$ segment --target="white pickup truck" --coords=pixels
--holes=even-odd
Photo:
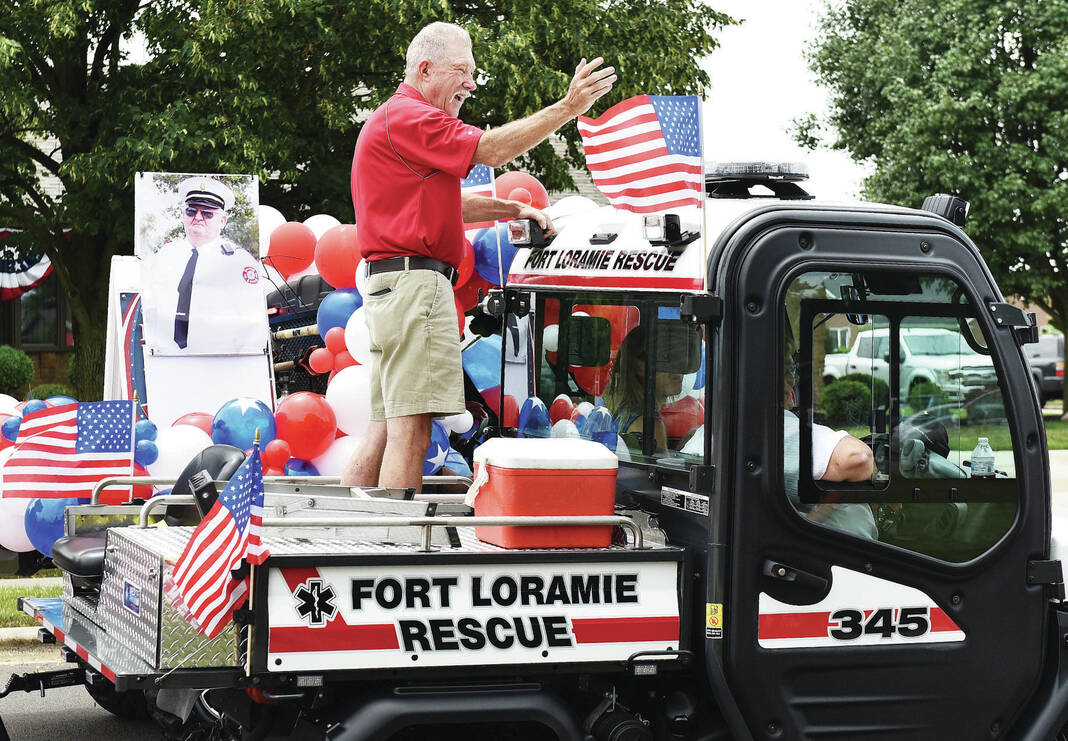
[[[989,356],[974,352],[959,332],[941,328],[906,328],[901,331],[900,345],[901,353],[900,374],[902,391],[906,392],[921,383],[933,383],[948,395],[962,398],[972,391],[986,389],[995,383],[995,369]],[[849,352],[825,355],[823,377],[824,385],[851,373],[868,374],[889,383],[889,329],[884,328],[859,331]]]

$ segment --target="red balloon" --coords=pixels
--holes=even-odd
[[[285,462],[289,460],[292,455],[289,444],[284,440],[276,438],[267,443],[262,452],[262,460],[265,466],[277,469],[284,469]]]
[[[700,401],[692,396],[686,396],[676,401],[662,406],[659,411],[660,415],[664,422],[666,431],[668,437],[680,438],[688,432],[702,424],[704,419],[704,408]]]
[[[475,307],[478,301],[478,292],[481,288],[483,299],[489,290],[494,286],[475,272],[471,277],[464,285],[456,287],[454,291],[461,307],[466,311]]]
[[[527,190],[532,199],[530,203],[534,208],[543,209],[549,206],[549,197],[546,189],[537,179],[527,173],[518,171],[510,171],[497,176],[495,180],[495,195],[500,198],[508,198],[518,188],[523,188]]]
[[[299,222],[288,222],[274,229],[270,236],[268,252],[264,262],[275,268],[285,279],[311,265],[315,253],[316,243],[315,234],[306,226]]]
[[[328,387],[330,382],[331,382],[338,371],[334,370],[332,370],[329,375],[327,381]]]
[[[335,356],[328,348],[317,348],[310,353],[308,360],[308,364],[315,373],[319,374],[328,373],[334,366],[335,360]]]
[[[205,413],[194,412],[184,415],[173,422],[171,426],[175,426],[183,424],[192,425],[202,430],[210,436],[213,419],[213,415]]]
[[[458,296],[454,296],[458,320],[459,333],[461,337],[463,336],[466,323],[466,316],[465,311],[461,304],[460,298]]]
[[[284,476],[284,470],[272,467],[263,469],[263,476]]]
[[[457,279],[456,288],[465,285],[471,277],[475,270],[475,255],[473,245],[465,236],[463,250],[463,256],[460,263],[457,267]]]
[[[360,256],[357,244],[355,225],[343,224],[331,228],[321,236],[314,250],[314,260],[320,276],[334,288],[351,287],[355,286],[355,272]]]
[[[589,394],[596,396],[601,396],[607,387],[611,372],[611,365],[597,367],[577,366],[570,366],[569,369],[573,378],[580,389]]]
[[[332,354],[336,355],[345,350],[346,346],[344,336],[344,327],[339,326],[329,329],[323,339],[324,339],[326,347]]]
[[[334,357],[333,370],[336,372],[353,365],[357,365],[358,363],[348,351],[344,350]]]
[[[531,205],[533,199],[532,195],[528,189],[523,187],[517,187],[508,195],[508,200],[517,201],[527,205]]]
[[[572,401],[566,395],[560,394],[552,403],[549,408],[550,423],[554,424],[561,419],[569,419],[574,408]]]
[[[334,439],[336,428],[336,416],[323,395],[307,392],[299,392],[286,397],[279,402],[275,415],[277,426],[277,437],[289,443],[293,457],[310,460],[325,452]]]

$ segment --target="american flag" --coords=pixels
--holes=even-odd
[[[254,564],[262,563],[269,554],[261,540],[263,497],[262,465],[257,445],[252,453],[233,475],[208,513],[194,531],[174,567],[171,595],[175,605],[193,623],[197,630],[209,638],[217,637],[231,620],[234,611],[248,593],[247,578],[234,578],[231,573],[245,559]]]
[[[577,122],[585,152],[587,166],[595,184],[615,207],[639,213],[657,212],[685,205],[702,205],[703,181],[701,142],[699,123],[699,102],[697,96],[661,96],[639,95],[616,104],[595,119],[580,116]]]
[[[131,475],[133,469],[134,425],[134,403],[130,400],[65,404],[26,414],[19,429],[12,455],[3,468],[4,497],[66,498],[91,496],[94,485],[104,478]]]
[[[470,195],[494,197],[494,176],[493,169],[484,164],[476,164],[465,179],[461,179],[461,189],[463,193]],[[492,220],[473,223],[464,223],[464,230],[469,231],[491,227],[495,224]]]

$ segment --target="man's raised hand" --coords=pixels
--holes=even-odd
[[[563,101],[574,117],[583,114],[592,106],[595,101],[610,91],[617,78],[614,67],[608,67],[600,68],[604,61],[600,56],[588,62],[584,57],[580,62]]]

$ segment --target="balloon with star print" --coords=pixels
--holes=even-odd
[[[448,434],[441,422],[434,420],[432,424],[431,439],[424,462],[423,471],[424,476],[434,475],[440,471],[444,465],[450,449]]]

